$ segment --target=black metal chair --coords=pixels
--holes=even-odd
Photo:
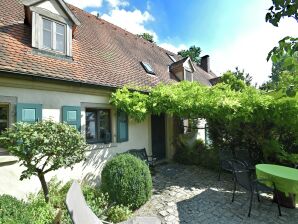
[[[248,217],[250,217],[253,199],[254,194],[256,193],[257,195],[258,200],[260,203],[260,197],[259,193],[261,192],[268,193],[273,193],[276,197],[277,204],[278,208],[279,216],[281,216],[281,212],[278,193],[277,195],[276,193],[277,191],[274,183],[269,180],[265,179],[257,179],[253,180],[252,177],[252,171],[247,168],[246,164],[240,161],[235,160],[231,160],[230,164],[233,169],[234,179],[234,187],[233,191],[232,202],[234,201],[235,197],[236,185],[238,184],[249,192],[250,192],[250,203],[249,208]],[[271,185],[273,187],[269,187],[263,183],[271,183]]]
[[[220,181],[221,174],[223,170],[231,173],[233,172],[233,168],[231,166],[230,161],[234,159],[233,156],[232,151],[228,150],[220,150],[219,153],[219,167],[218,180]]]
[[[133,155],[142,160],[143,161],[145,161],[148,166],[152,168],[155,164],[156,158],[153,157],[148,155],[145,148],[141,149],[132,149],[128,151],[128,153]]]
[[[235,150],[235,154],[236,156],[235,155],[236,160],[238,160],[244,163],[247,168],[253,171],[255,170],[255,165],[252,160],[249,154],[249,151],[247,150],[242,149],[238,150]]]

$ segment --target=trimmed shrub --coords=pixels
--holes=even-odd
[[[117,156],[107,162],[102,172],[102,183],[101,187],[103,191],[108,193],[111,200],[121,205],[130,206],[133,210],[138,208],[148,201],[151,196],[152,186],[152,180],[150,172],[148,167],[144,162],[132,155],[126,153]]]

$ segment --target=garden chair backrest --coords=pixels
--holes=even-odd
[[[127,152],[133,155],[146,162],[147,164],[149,161],[148,156],[145,148],[141,149],[132,149]]]
[[[73,224],[102,224],[102,223],[98,218],[92,211],[88,206],[85,200],[82,192],[80,186],[77,181],[74,181],[71,186],[68,192],[67,191],[66,202],[67,208],[71,218],[73,222]]]
[[[253,164],[249,154],[249,151],[248,150],[240,149],[242,150],[236,150],[235,152],[236,156],[236,160],[237,159],[241,161],[244,161],[245,162],[247,166],[252,166]]]
[[[252,189],[251,171],[248,169],[247,168],[247,167],[243,162],[235,160],[232,160],[230,163],[233,169],[234,177],[239,185],[246,189],[247,190],[251,191]]]
[[[229,161],[233,159],[233,156],[232,151],[228,150],[220,150],[219,153],[220,166],[225,169],[229,169],[229,170],[231,169],[231,165],[230,165]]]

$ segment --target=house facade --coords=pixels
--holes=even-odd
[[[34,122],[51,119],[57,122],[65,122],[77,128],[85,137],[88,144],[88,150],[86,154],[86,160],[78,164],[72,169],[61,169],[48,175],[47,180],[56,175],[61,180],[77,179],[100,183],[100,173],[106,161],[115,155],[131,149],[137,149],[146,148],[148,154],[161,159],[171,159],[174,153],[174,135],[175,123],[173,118],[167,115],[155,116],[148,116],[146,120],[139,124],[109,104],[110,95],[113,91],[125,85],[136,86],[153,86],[159,83],[167,83],[178,82],[182,80],[196,81],[206,85],[211,85],[210,81],[216,77],[210,70],[209,56],[203,56],[201,66],[192,62],[190,58],[183,58],[84,11],[66,3],[62,0],[1,0],[0,5],[0,132],[9,127],[15,122]],[[16,158],[10,155],[0,146],[0,194],[10,194],[20,198],[31,192],[40,189],[39,181],[34,176],[30,179],[21,181],[19,179],[22,169]]]

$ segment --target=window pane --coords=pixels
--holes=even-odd
[[[43,28],[44,30],[48,30],[51,31],[52,29],[52,22],[48,20],[44,19],[43,20]]]
[[[65,27],[64,25],[56,24],[56,50],[59,51],[64,52],[65,50]]]
[[[77,111],[67,111],[67,121],[76,121],[77,119]]]
[[[96,111],[86,111],[86,139],[89,141],[95,141],[97,140],[96,127]]]
[[[8,129],[8,106],[0,106],[0,133],[6,129],[7,127]]]
[[[43,47],[46,48],[50,48],[51,50],[52,46],[52,22],[48,20],[44,19],[43,20]]]
[[[36,121],[36,110],[34,109],[23,109],[22,112],[22,119],[24,122],[29,121]]]
[[[99,110],[98,113],[98,117],[99,117],[98,121],[98,125],[99,129],[98,136],[100,142],[106,142],[106,143],[111,141],[110,123],[110,111],[108,110]]]

